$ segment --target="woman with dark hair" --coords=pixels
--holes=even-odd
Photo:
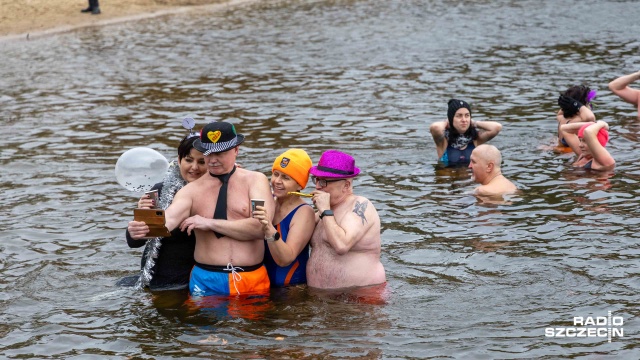
[[[564,132],[560,128],[564,125],[573,122],[596,122],[595,116],[591,109],[592,107],[592,101],[596,96],[596,91],[584,85],[577,85],[571,87],[559,96],[558,101],[560,109],[557,113],[556,117],[558,124],[558,146],[567,147],[571,148],[577,155],[581,154],[579,146],[580,142],[576,135]]]
[[[446,166],[468,166],[473,149],[477,146],[487,142],[496,136],[502,130],[502,125],[497,122],[491,121],[473,121],[471,117],[471,108],[469,104],[463,100],[451,99],[448,103],[447,120],[434,123],[430,125],[430,131],[436,146],[439,161]]]
[[[126,234],[127,244],[132,248],[137,248],[145,246],[141,261],[141,273],[137,281],[136,287],[149,287],[151,291],[186,289],[189,283],[190,273],[195,263],[194,257],[195,245],[195,233],[189,235],[178,228],[172,231],[170,237],[147,239],[133,239],[127,229]],[[193,144],[199,137],[199,133],[191,133],[184,138],[178,147],[178,161],[172,161],[163,182],[154,185],[151,190],[158,190],[158,204],[149,195],[145,195],[138,201],[138,208],[153,208],[166,209],[172,202],[176,192],[189,183],[208,173],[203,153],[195,149]]]

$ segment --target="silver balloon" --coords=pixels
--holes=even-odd
[[[155,184],[162,181],[168,169],[169,164],[166,158],[155,150],[144,147],[137,147],[127,151],[120,156],[115,167],[115,175],[119,184],[128,190],[138,192],[147,191]]]

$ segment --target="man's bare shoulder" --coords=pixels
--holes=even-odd
[[[482,185],[475,189],[474,194],[482,196],[491,196],[511,194],[516,193],[518,190],[514,184],[509,181],[498,185]]]
[[[367,198],[363,196],[357,195],[355,195],[353,201],[354,206],[357,206],[357,204],[368,204],[368,208],[375,210],[375,208],[372,202]]]
[[[377,211],[371,201],[365,197],[361,196],[354,196],[350,202],[348,213],[354,217],[359,218],[362,222],[363,225],[374,222],[378,221],[379,219]]]
[[[267,179],[266,175],[260,172],[256,171],[249,170],[242,168],[237,168],[236,170],[236,174],[239,175],[238,177],[251,181],[257,181]]]
[[[191,182],[186,184],[180,191],[187,192],[193,191],[193,190],[201,188],[211,182],[212,177],[210,175],[206,174]]]
[[[487,196],[492,195],[492,193],[491,192],[487,190],[485,185],[481,185],[477,187],[476,187],[473,192],[474,195]]]

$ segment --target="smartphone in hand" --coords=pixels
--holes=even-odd
[[[146,223],[150,230],[148,234],[144,238],[167,237],[171,235],[171,234],[165,226],[166,222],[164,210],[156,209],[145,209],[136,208],[134,211],[134,221],[141,221]]]

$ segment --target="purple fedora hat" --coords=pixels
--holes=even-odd
[[[353,157],[345,153],[335,150],[326,150],[321,156],[317,166],[312,166],[309,172],[314,176],[325,178],[349,178],[357,176],[360,172],[360,169],[355,166],[355,161]]]

